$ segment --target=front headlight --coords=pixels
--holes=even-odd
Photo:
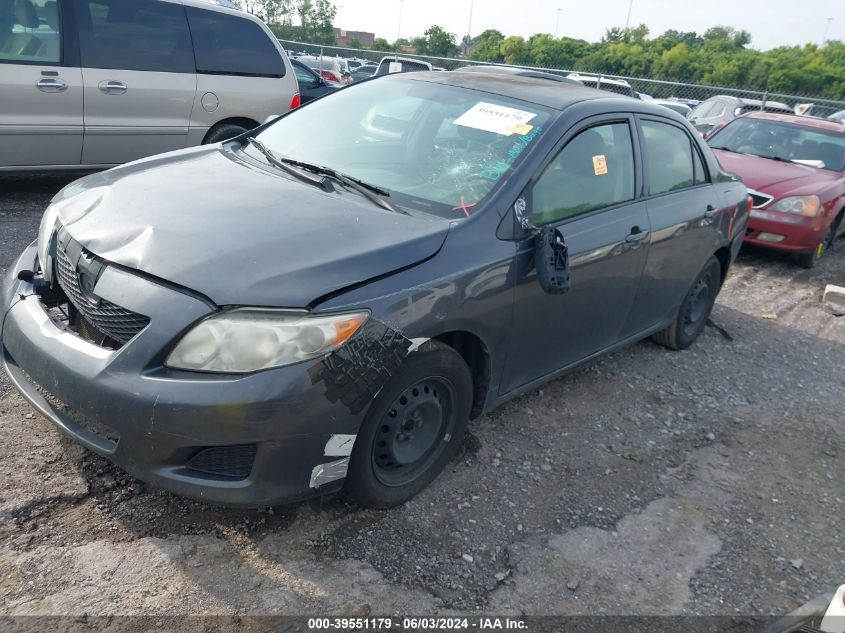
[[[43,215],[40,223],[38,232],[37,251],[39,263],[45,280],[52,283],[52,264],[49,260],[50,256],[49,250],[55,227],[58,216],[58,212],[55,205],[48,206]]]
[[[165,363],[169,368],[222,373],[247,373],[269,368],[284,366],[319,357],[339,348],[354,335],[366,321],[369,315],[365,312],[320,316],[271,309],[251,308],[239,308],[219,313],[200,322],[185,334],[168,357]]]
[[[797,196],[784,198],[778,201],[766,210],[778,211],[811,217],[816,217],[821,209],[821,205],[819,197],[814,194],[809,196]]]

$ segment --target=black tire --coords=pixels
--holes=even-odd
[[[463,439],[472,403],[473,385],[470,371],[462,357],[451,348],[439,342],[430,341],[406,358],[401,368],[388,382],[373,402],[359,431],[351,456],[345,484],[346,493],[362,506],[374,508],[387,508],[402,504],[417,494],[436,478],[457,453]]]
[[[235,137],[247,131],[247,128],[237,124],[231,123],[220,123],[211,128],[204,139],[203,144],[213,144],[225,141]]]
[[[679,350],[686,349],[696,340],[703,330],[710,315],[712,308],[721,285],[721,266],[716,256],[711,256],[693,283],[682,303],[674,322],[668,327],[652,336],[655,342],[670,349]]]
[[[796,256],[796,260],[799,266],[803,268],[810,269],[814,268],[829,249],[833,242],[835,233],[838,224],[834,221],[830,226],[824,238],[811,253],[804,253]]]

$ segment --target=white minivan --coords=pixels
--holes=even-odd
[[[267,26],[258,19],[225,3],[199,0],[0,0],[0,171],[109,167],[157,153],[231,138],[299,104],[298,85],[286,53]]]

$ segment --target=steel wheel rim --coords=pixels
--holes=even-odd
[[[690,335],[697,329],[707,316],[712,299],[713,293],[713,286],[712,271],[709,271],[700,277],[691,291],[686,303],[684,314],[683,327],[685,334]]]
[[[454,426],[454,389],[448,381],[442,378],[427,378],[405,389],[391,404],[379,422],[373,442],[371,454],[373,473],[382,484],[393,487],[405,485],[415,479],[435,462],[446,448]]]

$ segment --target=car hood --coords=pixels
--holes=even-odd
[[[713,149],[720,164],[726,171],[734,173],[741,177],[748,188],[763,192],[778,197],[802,187],[817,184],[825,184],[837,177],[837,173],[804,165],[773,160],[751,155],[733,153],[728,151]]]
[[[215,146],[192,149],[150,158],[87,177],[69,185],[53,199],[60,222],[82,246],[102,258],[202,293],[218,305],[246,305],[292,307],[307,307],[326,294],[414,265],[438,252],[448,232],[450,222],[433,216],[400,214],[382,209],[359,195],[339,186],[331,193],[267,169],[236,151]]]

